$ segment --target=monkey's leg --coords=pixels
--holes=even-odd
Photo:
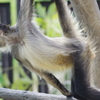
[[[84,100],[100,100],[100,91],[90,86],[90,82],[89,78],[90,80],[89,76],[90,66],[91,58],[91,54],[89,50],[87,50],[82,53],[78,52],[73,54],[74,65],[73,74],[73,80],[74,88],[76,89],[74,89],[76,93],[77,94],[83,98],[85,99],[82,99],[82,100],[86,99]],[[72,93],[73,95],[73,90]]]
[[[59,80],[52,74],[47,72],[40,71],[36,69],[34,69],[34,71],[44,78],[47,82],[59,90],[62,94],[66,96],[71,97],[71,95],[69,91],[65,88],[63,84],[61,84]]]
[[[64,95],[68,97],[71,97],[72,96],[69,91],[65,88],[63,84],[61,84],[59,80],[53,75],[51,73],[42,71],[43,70],[39,70],[33,67],[29,61],[25,60],[19,59],[19,57],[16,57],[16,60],[20,62],[20,64],[21,64],[31,71],[33,71],[40,75],[42,77],[50,84],[56,88]]]

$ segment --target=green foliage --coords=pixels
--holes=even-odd
[[[0,87],[8,87],[10,84],[8,77],[6,73],[3,73],[3,71],[1,67],[0,68]]]
[[[36,9],[39,17],[36,18],[36,20],[38,23],[38,24],[41,28],[44,34],[45,34],[50,37],[58,37],[56,36],[60,37],[62,33],[58,19],[57,13],[56,12],[56,8],[54,3],[51,4],[48,9],[47,9],[39,3],[36,5]]]
[[[23,69],[22,66],[19,65],[19,62],[18,64],[15,60],[13,61],[15,66],[14,67],[13,72],[14,70],[13,75],[14,73],[13,79],[14,81],[11,87],[13,89],[18,89],[25,90],[29,88],[29,87],[32,83],[32,81],[27,75]]]
[[[28,77],[22,67],[20,67],[20,66],[15,60],[13,61],[14,63],[13,69],[3,69],[0,67],[0,87],[4,87],[14,89],[19,89],[24,90],[28,89],[28,87],[32,84],[32,80]],[[10,71],[8,70],[13,70],[13,77],[14,81],[13,79],[13,84],[11,84],[7,75],[7,73],[2,73],[4,71],[2,70],[6,70],[6,72]]]

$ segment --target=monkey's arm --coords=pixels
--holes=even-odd
[[[43,71],[32,66],[31,63],[26,60],[21,60],[17,59],[20,63],[28,69],[28,70],[33,71],[39,75],[44,79],[51,85],[58,89],[60,92],[66,96],[71,97],[71,95],[69,91],[65,88],[63,84],[61,84],[59,80],[52,74],[48,72]]]
[[[66,0],[54,0],[57,8],[59,18],[61,27],[62,27],[63,32],[64,36],[68,37],[69,38],[76,38],[76,35],[78,38],[78,33],[80,33],[79,27],[77,22],[73,16],[69,8],[68,7],[67,2],[64,1]]]
[[[63,84],[61,84],[61,82],[52,74],[48,72],[46,72],[40,71],[35,69],[34,71],[38,73],[36,74],[40,74],[39,75],[43,77],[41,78],[43,78],[50,84],[56,88],[64,95],[70,97],[71,95],[69,91],[65,88]]]

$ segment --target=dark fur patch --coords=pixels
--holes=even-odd
[[[5,25],[1,23],[0,24],[0,31],[1,29],[4,33],[8,33],[10,31],[9,26]]]

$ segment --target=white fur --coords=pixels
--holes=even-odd
[[[19,48],[20,57],[23,59],[27,59],[33,66],[34,67],[35,67],[41,70],[51,71],[58,70],[62,70],[66,68],[67,67],[69,67],[65,65],[67,64],[60,65],[55,62],[57,62],[56,60],[58,56],[59,55],[70,56],[68,55],[76,50],[72,49],[74,50],[70,50],[70,48],[68,48],[64,45],[68,43],[66,42],[69,42],[69,39],[65,38],[66,37],[56,38],[50,38],[45,36],[38,31],[38,33],[34,33],[34,30],[32,29],[33,34],[25,33],[25,37],[23,38],[24,44],[25,45],[20,45]],[[70,64],[69,66],[71,66]]]

